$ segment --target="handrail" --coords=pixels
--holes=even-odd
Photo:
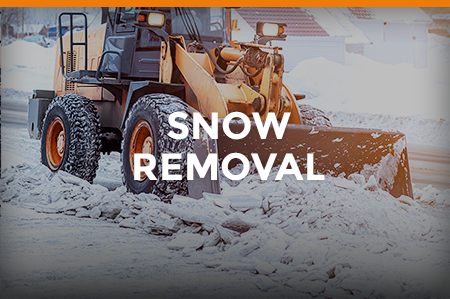
[[[105,54],[115,54],[119,56],[119,60],[118,75],[118,81],[122,80],[121,79],[122,67],[122,58],[121,53],[111,50],[107,50],[102,53],[98,67],[95,77],[99,82],[100,80],[100,75],[101,71],[100,70],[104,60]]]
[[[77,83],[81,81],[68,77],[65,71],[63,49],[63,45],[62,22],[62,16],[66,15],[70,15],[70,24],[69,28],[70,34],[70,50],[71,60],[72,60],[71,64],[73,64],[73,46],[76,45],[85,46],[85,70],[87,70],[88,64],[88,36],[87,27],[88,29],[87,21],[87,17],[84,13],[78,12],[65,12],[60,14],[58,20],[60,40],[60,49],[61,67],[61,71],[64,78],[70,82]],[[84,22],[85,42],[73,42],[73,15],[80,15],[84,17]]]

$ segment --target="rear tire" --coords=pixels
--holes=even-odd
[[[332,124],[328,117],[327,117],[323,111],[310,105],[304,104],[298,104],[302,118],[302,124],[310,126],[319,126],[332,127]]]
[[[43,123],[41,142],[41,161],[53,171],[63,170],[73,175],[86,180],[91,183],[95,177],[100,157],[100,137],[99,139],[100,128],[99,119],[96,107],[90,99],[77,95],[70,94],[57,97],[51,102],[47,110]]]
[[[186,159],[188,153],[193,152],[192,129],[192,118],[190,110],[187,104],[177,97],[165,94],[152,94],[143,96],[134,104],[127,118],[123,135],[122,150],[121,158],[122,162],[122,171],[124,183],[129,191],[136,193],[152,193],[158,196],[164,201],[169,202],[172,198],[174,194],[184,195],[188,195],[187,168]],[[152,171],[157,180],[151,180],[145,175],[141,175],[141,180],[134,180],[134,153],[144,153],[151,153],[156,158],[156,166]],[[182,180],[162,180],[162,153],[182,153],[182,160],[171,160],[170,164],[180,164],[180,170],[177,174],[182,174]],[[185,120],[181,121],[190,129],[188,135],[185,139],[175,140],[167,135],[172,130],[176,133],[181,130],[170,127],[168,119],[172,112],[185,112],[188,116]]]

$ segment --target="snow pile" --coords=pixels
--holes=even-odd
[[[32,93],[19,90],[12,89],[10,88],[2,87],[1,91],[2,93],[1,95],[2,103],[14,104],[16,106],[15,108],[19,111],[25,111],[27,110],[28,100],[32,95]]]
[[[439,205],[437,206],[446,205],[450,205],[450,189],[448,189],[441,191],[429,184],[425,187],[423,189],[413,188],[414,199],[417,201],[427,204],[432,205]]]
[[[347,127],[370,128],[399,131],[405,134],[408,143],[450,147],[450,122],[442,120],[432,119],[426,119],[418,115],[412,116],[398,116],[390,114],[355,113],[338,111],[340,112],[326,111],[327,116],[335,127]]]
[[[440,76],[441,75],[443,76],[442,80],[445,80],[446,76],[448,80],[448,68],[446,68],[450,62],[450,38],[434,34],[428,34],[428,63],[430,67],[441,70]]]
[[[300,62],[291,72],[284,75],[284,82],[295,93],[306,94],[307,98],[301,103],[310,104],[323,110],[353,112],[360,113],[393,114],[401,116],[414,115],[418,114],[425,118],[443,119],[450,120],[448,97],[450,93],[450,77],[448,73],[450,66],[450,52],[448,48],[450,44],[450,39],[437,41],[430,44],[436,45],[430,53],[430,62],[428,67],[424,69],[416,69],[406,63],[397,65],[389,65],[373,61],[363,56],[352,53],[346,53],[346,66],[321,58],[310,59]]]
[[[99,185],[92,185],[62,171],[55,174],[42,165],[31,167],[25,163],[2,170],[1,199],[46,213],[63,213],[80,217],[98,218],[118,223],[123,227],[142,229],[153,234],[171,235],[167,248],[180,251],[190,262],[223,271],[249,271],[258,275],[255,284],[264,291],[276,291],[280,282],[299,291],[333,298],[354,295],[361,297],[389,297],[410,296],[414,297],[441,296],[445,293],[437,278],[448,277],[449,252],[448,248],[449,230],[440,219],[429,216],[418,202],[428,203],[444,207],[450,205],[449,190],[441,192],[430,187],[417,192],[416,201],[405,196],[396,199],[360,175],[350,175],[350,180],[328,177],[323,181],[298,181],[287,175],[282,181],[274,181],[274,172],[264,184],[257,175],[250,175],[244,180],[231,186],[222,179],[223,195],[207,194],[200,200],[175,195],[172,204],[162,203],[152,194],[129,194],[123,186],[111,192]],[[430,283],[438,284],[436,288],[430,288]]]
[[[35,89],[53,90],[53,79],[56,55],[56,46],[49,48],[45,48],[35,43],[25,42],[27,41],[19,40],[2,47],[2,88],[11,88],[28,92],[31,92]]]

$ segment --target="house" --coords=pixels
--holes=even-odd
[[[349,18],[352,23],[364,32],[365,35],[370,39],[371,43],[361,45],[363,55],[375,61],[390,64],[408,63],[417,68],[422,68],[427,66],[427,56],[428,26],[432,21],[430,17],[420,8],[409,8],[407,7],[395,8],[396,7],[386,8],[349,7],[336,9]],[[347,47],[348,52],[355,52],[351,47]]]
[[[38,35],[42,35],[46,37],[48,37],[49,31],[46,26],[42,26],[41,30],[38,32]]]
[[[450,37],[450,7],[424,7],[420,8],[434,21],[428,25],[428,32],[431,33],[447,37]]]
[[[355,43],[359,44],[370,43],[361,30],[341,14],[341,20],[339,20],[324,8],[313,8],[283,7],[273,8],[263,7],[259,8],[243,7],[232,10],[232,39],[245,42],[252,41],[255,35],[256,25],[257,21],[272,22],[280,22],[288,24],[284,31],[287,35],[286,41],[273,41],[272,44],[283,48],[282,53],[285,58],[285,71],[291,71],[300,61],[318,57],[324,57],[331,61],[336,62],[341,64],[345,64],[346,43]]]
[[[21,38],[22,37],[36,35],[40,35],[47,36],[48,32],[46,26],[39,24],[24,24],[23,27],[23,36],[22,33],[22,26],[18,25],[16,25],[14,30],[16,39],[17,38]]]

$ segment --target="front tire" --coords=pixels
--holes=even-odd
[[[63,170],[73,175],[86,180],[91,183],[95,177],[100,157],[100,137],[99,139],[100,128],[99,119],[96,107],[90,99],[82,96],[70,94],[56,97],[50,104],[47,110],[43,123],[41,142],[41,161],[53,171]]]
[[[134,104],[127,119],[123,135],[122,150],[121,161],[122,159],[122,170],[124,182],[128,190],[134,193],[152,193],[160,197],[161,200],[169,202],[174,194],[188,195],[187,169],[186,160],[187,154],[193,151],[192,130],[192,118],[190,110],[186,103],[177,97],[165,94],[152,94],[143,96]],[[157,180],[151,180],[145,175],[141,173],[141,180],[134,180],[134,153],[143,153],[152,154],[156,160],[156,166],[152,171]],[[162,180],[162,153],[181,153],[183,159],[171,161],[171,164],[180,164],[180,171],[176,174],[181,174],[182,180]],[[167,135],[172,129],[176,134],[179,130],[171,127],[168,120],[169,117],[172,112],[184,112],[189,116],[182,121],[189,129],[188,137],[176,141]]]

